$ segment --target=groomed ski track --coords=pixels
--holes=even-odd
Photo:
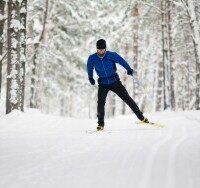
[[[104,132],[98,132],[91,134],[86,133],[86,131],[95,129],[96,120],[64,118],[43,115],[32,111],[24,114],[16,113],[1,118],[0,133],[0,188],[7,188],[69,188],[162,188],[200,188],[200,112],[165,112],[152,114],[148,116],[154,121],[164,124],[165,128],[157,128],[152,126],[135,124],[136,119],[132,116],[121,117],[114,119],[110,119],[106,121],[107,125]]]

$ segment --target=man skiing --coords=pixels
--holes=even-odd
[[[97,113],[98,123],[97,130],[103,130],[104,128],[104,122],[105,108],[106,98],[109,91],[113,91],[115,93],[130,107],[137,117],[137,118],[143,122],[148,123],[149,123],[148,118],[144,117],[138,106],[130,96],[125,88],[122,84],[118,75],[116,72],[116,67],[115,63],[118,63],[127,70],[127,74],[132,76],[134,73],[134,71],[124,59],[119,55],[115,52],[106,51],[106,41],[103,39],[101,39],[96,42],[97,52],[89,56],[87,63],[87,69],[89,80],[89,82],[93,85],[95,85],[95,81],[93,77],[93,70],[95,69],[96,72],[99,77],[98,82],[98,92]]]

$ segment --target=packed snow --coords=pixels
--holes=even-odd
[[[83,119],[63,118],[55,116],[44,115],[37,111],[27,109],[25,113],[15,111],[8,115],[1,117],[0,130],[0,187],[4,188],[109,188],[200,188],[200,111],[176,112],[167,111],[158,113],[149,114],[145,114],[149,119],[164,125],[164,128],[158,128],[153,126],[147,125],[136,124],[137,120],[134,115],[124,116],[106,120],[106,124],[105,131],[90,133],[88,131],[96,129],[96,119]]]

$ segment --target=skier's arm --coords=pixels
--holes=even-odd
[[[115,55],[116,62],[118,63],[126,69],[127,71],[131,69],[131,68],[127,62],[119,55],[115,52],[114,56]]]
[[[91,78],[93,78],[93,76],[94,64],[90,55],[87,62],[87,71],[89,80]]]

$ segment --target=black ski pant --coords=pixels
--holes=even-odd
[[[143,120],[144,118],[143,114],[140,110],[136,103],[135,102],[129,95],[127,91],[123,85],[122,84],[119,80],[114,83],[109,85],[107,85],[99,84],[98,93],[97,111],[98,123],[99,125],[104,126],[105,107],[106,99],[107,95],[109,91],[112,91],[118,95],[132,110],[136,115],[139,118],[137,119]]]

